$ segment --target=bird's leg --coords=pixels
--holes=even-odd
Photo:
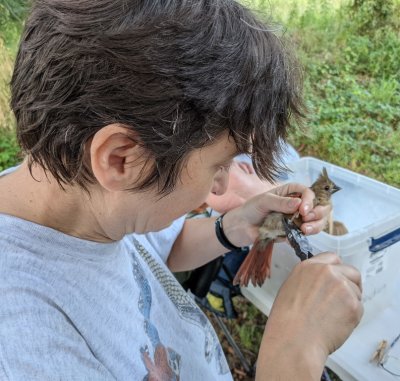
[[[334,225],[333,214],[333,210],[331,210],[329,214],[328,223],[329,228],[328,229],[329,234],[332,235],[334,232]]]

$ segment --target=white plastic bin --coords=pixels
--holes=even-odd
[[[333,236],[324,232],[309,237],[314,254],[326,251],[336,252],[345,262],[358,268],[362,274],[363,286],[364,315],[362,323],[367,321],[377,313],[389,305],[393,296],[396,280],[400,273],[400,190],[356,173],[320,160],[309,157],[305,157],[288,165],[293,172],[289,177],[289,182],[298,182],[310,185],[316,179],[323,167],[326,167],[329,176],[342,190],[333,195],[334,219],[343,222],[349,230],[348,234],[341,236]],[[247,296],[252,293],[266,307],[261,309],[268,313],[271,304],[279,288],[294,266],[299,261],[295,255],[293,249],[286,243],[279,243],[274,246],[271,274],[271,278],[266,281],[261,289],[251,287],[243,293]]]

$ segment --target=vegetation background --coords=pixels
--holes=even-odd
[[[309,112],[305,129],[294,131],[290,140],[303,156],[310,155],[366,175],[394,186],[400,187],[400,37],[400,0],[241,0],[249,7],[258,11],[267,20],[274,19],[278,31],[288,37],[297,52],[304,67],[305,96]],[[9,105],[9,83],[27,2],[23,0],[0,0],[0,171],[20,161],[18,145],[14,133],[15,124]],[[266,319],[252,306],[240,299],[236,304],[241,316],[237,321],[228,323],[234,335],[240,342],[250,360],[254,361]],[[229,346],[225,346],[236,380],[249,380],[235,359]]]

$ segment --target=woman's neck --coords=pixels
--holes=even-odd
[[[52,228],[67,234],[84,239],[100,242],[108,242],[113,241],[104,232],[100,223],[98,215],[95,211],[94,196],[90,196],[79,187],[66,186],[64,191],[50,174],[46,174],[42,168],[38,166],[32,167],[32,176],[25,160],[16,170],[0,178],[0,212],[27,220],[45,226]]]

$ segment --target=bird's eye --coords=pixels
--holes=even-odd
[[[324,187],[325,191],[329,191],[330,189],[330,187],[328,185]]]

